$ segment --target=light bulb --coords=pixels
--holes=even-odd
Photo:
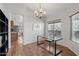
[[[38,15],[38,11],[36,10],[35,9],[34,13],[37,17]]]
[[[45,16],[46,12],[46,11],[44,11],[43,13]]]

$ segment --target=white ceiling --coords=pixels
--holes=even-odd
[[[79,4],[79,3],[42,3],[41,5],[44,10],[46,11],[48,16],[53,14],[64,10],[68,10],[77,6],[78,8]],[[39,9],[40,3],[26,3],[28,4],[23,4],[26,5],[29,9],[33,10],[31,11],[38,10]]]
[[[66,12],[66,10],[75,9],[75,7],[79,7],[79,3],[43,3],[41,4],[42,8],[48,13],[45,15],[50,16],[63,11],[65,10]],[[12,9],[14,5],[14,8],[16,5],[17,9],[19,7],[23,7],[23,6],[27,8],[25,9],[28,9],[33,12],[35,11],[33,10],[38,10],[39,8],[40,3],[9,3],[11,4],[7,3],[9,4],[3,4],[10,7],[10,9]]]

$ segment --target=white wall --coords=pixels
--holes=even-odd
[[[69,16],[73,14],[78,11],[79,11],[79,4],[75,4],[77,5],[71,5],[70,7],[66,6],[69,8],[65,8],[65,9],[58,12],[54,14],[51,14],[54,16],[49,17],[48,19],[50,18],[50,20],[47,20],[48,21],[56,20],[57,19],[61,19],[62,21],[62,34],[64,39],[57,43],[65,46],[66,46],[78,55],[79,55],[79,44],[75,43],[74,42],[70,40],[70,20]],[[46,31],[47,33],[47,28]],[[46,27],[47,27],[47,26],[46,25]],[[46,33],[46,35],[47,35],[47,34]]]
[[[34,42],[38,41],[37,40],[37,35],[43,35],[44,33],[43,29],[44,31],[44,26],[43,28],[44,24],[43,21],[34,17],[33,14],[30,14],[26,19],[25,17],[24,24],[24,45],[27,44]],[[41,28],[39,30],[34,27],[38,24],[42,25],[41,26]]]
[[[0,4],[0,9],[2,9],[2,4]]]

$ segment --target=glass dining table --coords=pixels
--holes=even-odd
[[[52,40],[43,36],[39,36],[38,34],[37,39],[37,47],[40,47],[52,54],[53,56],[57,56],[61,53],[62,53],[63,50],[62,49],[58,51],[57,46],[57,42],[63,39],[64,38],[60,38],[58,39]],[[48,45],[49,49],[48,50],[44,47],[40,45],[45,44],[45,42],[48,42]],[[53,48],[54,51],[51,53],[50,50],[52,44]],[[45,40],[40,40],[39,38],[43,38]]]

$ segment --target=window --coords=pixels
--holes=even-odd
[[[62,34],[61,36],[61,21],[58,21],[56,20],[51,23],[48,23],[48,38],[53,39],[51,40],[55,40],[61,38]]]
[[[54,23],[54,39],[58,39],[61,38],[61,22],[57,22],[59,23]]]
[[[76,13],[75,14],[71,16],[71,40],[77,43],[79,43],[79,13],[78,12]]]

